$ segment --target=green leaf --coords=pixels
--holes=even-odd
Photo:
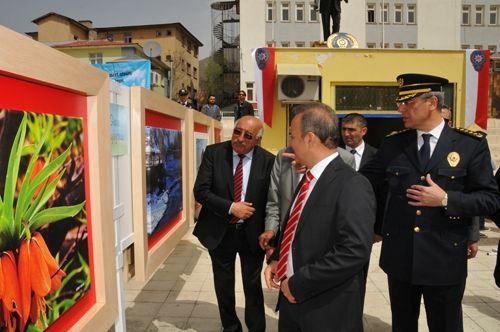
[[[14,233],[15,227],[13,213],[13,205],[19,170],[19,166],[26,133],[26,113],[24,113],[23,117],[13,143],[9,157],[4,189],[4,200],[1,217],[6,223],[7,237],[6,241],[13,240],[16,234]]]
[[[66,206],[56,207],[45,209],[41,211],[34,215],[30,222],[30,230],[38,230],[41,226],[55,222],[66,218],[73,217],[80,212],[82,208],[85,203],[85,201],[79,204],[71,206]]]
[[[42,190],[26,212],[23,218],[23,220],[31,222],[32,218],[46,203],[52,196],[55,190],[57,185],[64,173],[63,171],[53,180],[44,186]],[[35,230],[37,229],[32,229]]]

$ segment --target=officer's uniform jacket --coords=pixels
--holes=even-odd
[[[406,130],[387,136],[375,157],[359,171],[369,178],[376,192],[378,202],[377,220],[375,232],[383,236],[380,266],[391,277],[417,285],[452,285],[463,281],[467,274],[467,261],[468,229],[472,216],[483,216],[495,211],[500,207],[500,197],[497,192],[497,186],[492,175],[491,160],[485,134],[445,126],[427,166],[423,170],[420,165],[417,147],[417,130]],[[415,184],[427,185],[425,178],[426,173],[448,194],[448,207],[414,207],[408,204],[406,190]]]

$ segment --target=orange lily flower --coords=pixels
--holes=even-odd
[[[57,262],[51,254],[41,234],[37,232],[32,236],[32,242],[36,244],[41,253],[44,260],[47,266],[50,278],[50,288],[48,292],[44,296],[58,289],[61,285],[61,279],[67,275],[60,267]]]
[[[31,288],[30,277],[31,273],[30,268],[30,251],[29,240],[23,240],[20,246],[18,260],[18,278],[20,283],[21,309],[21,331],[23,331],[29,317],[31,301]]]
[[[19,310],[21,306],[21,298],[16,262],[14,255],[11,251],[3,253],[1,257],[1,264],[4,283],[10,286],[4,288],[2,299],[3,319],[8,332],[12,332],[16,330],[17,326],[17,317],[22,316]]]

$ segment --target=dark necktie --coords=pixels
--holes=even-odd
[[[243,184],[243,160],[245,157],[245,155],[238,155],[240,159],[235,171],[233,179],[234,187],[233,202],[240,202],[241,200],[241,196]],[[236,222],[240,219],[234,216],[233,216],[230,222],[232,224],[236,223]]]
[[[431,134],[422,134],[423,144],[419,151],[420,155],[421,167],[424,168],[427,164],[430,158],[430,140]]]
[[[355,155],[356,154],[356,150],[355,149],[351,149],[350,152],[351,154]]]
[[[309,170],[305,175],[305,179],[303,183],[297,196],[297,198],[292,210],[290,213],[288,221],[286,225],[280,247],[280,251],[279,258],[276,275],[277,280],[282,280],[286,275],[288,258],[291,246],[304,203],[309,187],[310,182],[314,177]]]

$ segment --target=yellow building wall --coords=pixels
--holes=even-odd
[[[464,119],[465,93],[464,81],[465,77],[465,51],[402,50],[386,49],[344,49],[310,48],[299,49],[283,48],[276,48],[275,53],[275,64],[314,64],[318,66],[322,77],[321,90],[322,101],[335,109],[335,85],[362,85],[397,86],[396,77],[403,73],[424,73],[444,77],[455,84],[455,98],[454,103],[456,111],[454,115],[458,124],[463,124]],[[274,153],[287,144],[287,114],[286,105],[277,100],[278,86],[276,86],[272,128],[265,126],[265,132],[262,142],[263,147]],[[397,113],[384,111],[379,114]],[[370,110],[369,114],[378,114]]]
[[[86,40],[87,36],[86,32],[82,30],[75,26],[70,25],[68,21],[62,18],[55,15],[53,15],[38,23],[38,41],[43,42],[65,41],[69,41],[77,39]]]
[[[103,63],[116,60],[122,58],[121,49],[119,48],[99,48],[95,48],[77,49],[70,49],[72,48],[64,49],[57,49],[62,52],[80,60],[86,63],[90,63],[89,57],[89,53],[102,53],[103,57]]]

